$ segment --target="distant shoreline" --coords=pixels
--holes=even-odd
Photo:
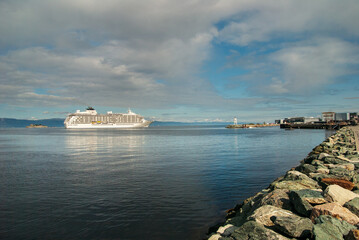
[[[254,128],[271,127],[280,126],[280,124],[276,124],[270,123],[268,124],[237,124],[227,125],[226,128]]]
[[[64,123],[65,119],[63,118],[44,119],[34,120],[21,119],[9,118],[0,118],[0,128],[24,128],[30,125],[31,124],[39,124],[44,125],[50,127],[64,127]],[[154,121],[151,125],[151,127],[160,126],[198,126],[213,125],[224,126],[229,124],[231,122],[184,122],[164,121]]]
[[[31,124],[28,126],[25,127],[27,128],[48,128],[48,126],[40,124]]]

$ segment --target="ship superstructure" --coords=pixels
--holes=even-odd
[[[82,112],[78,110],[74,113],[68,115],[64,122],[65,128],[128,128],[147,127],[153,122],[143,119],[145,118],[133,112],[129,108],[128,113],[112,113],[112,111],[107,112],[107,114],[98,114],[96,110],[91,107],[87,107],[86,111]]]

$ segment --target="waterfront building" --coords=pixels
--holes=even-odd
[[[319,122],[320,120],[319,118],[309,117],[292,117],[290,118],[285,118],[283,122],[286,123],[310,123]]]
[[[335,112],[322,112],[322,118],[324,122],[334,121],[335,119]]]
[[[335,113],[335,121],[346,121],[350,120],[350,113]]]
[[[356,112],[351,112],[353,113],[347,112],[343,113],[327,112],[323,112],[322,115],[323,121],[327,122],[334,121],[347,121],[354,120],[358,118],[358,113]]]

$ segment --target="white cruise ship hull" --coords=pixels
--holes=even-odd
[[[70,129],[88,129],[99,128],[103,129],[108,128],[138,128],[147,127],[153,122],[148,121],[148,123],[132,124],[79,124],[65,125],[65,128]]]
[[[112,110],[106,114],[99,114],[91,107],[84,112],[82,112],[79,110],[75,113],[68,115],[64,122],[65,128],[70,129],[90,129],[97,128],[101,129],[110,128],[136,128],[147,127],[153,122],[144,119],[143,117],[139,115],[134,113],[130,110],[126,113],[112,113]]]

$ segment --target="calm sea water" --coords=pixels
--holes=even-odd
[[[35,129],[0,129],[0,239],[201,239],[209,226],[224,218],[224,211],[269,185],[271,181],[283,174],[307,155],[313,147],[321,142],[332,133],[324,130],[300,130],[286,131],[275,127],[258,129],[226,129],[222,126],[178,127],[157,127],[144,129],[124,130],[68,130],[61,128]]]

